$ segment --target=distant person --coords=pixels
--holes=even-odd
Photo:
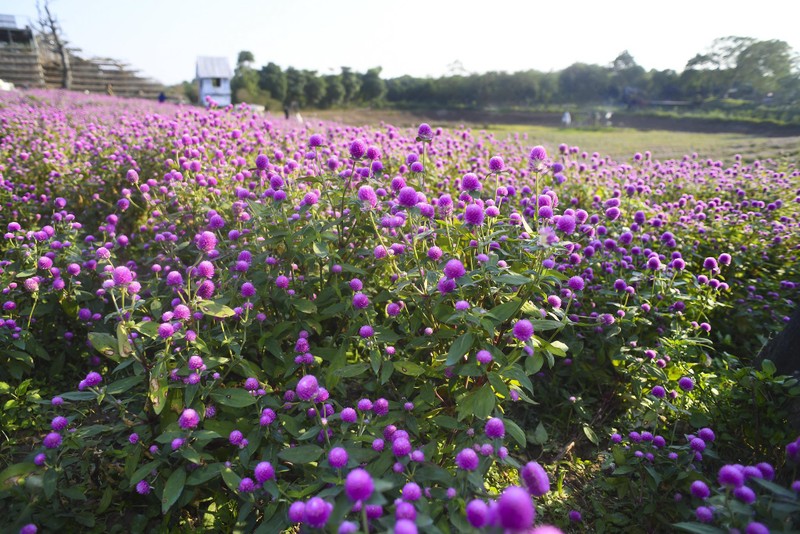
[[[288,120],[290,115],[290,110],[288,105],[284,104],[283,108],[285,116],[285,119]]]
[[[164,103],[166,100],[166,96],[164,92],[163,91],[159,93],[158,98],[158,102],[160,103]]]
[[[108,96],[114,96],[113,87],[111,83],[107,83],[106,88],[106,92]]]
[[[562,114],[562,118],[561,122],[564,127],[569,127],[571,124],[572,120],[571,115],[569,111],[565,111],[563,115]]]

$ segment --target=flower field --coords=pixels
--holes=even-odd
[[[0,476],[0,507],[9,532],[350,532],[441,533],[482,532],[787,532],[800,527],[799,432],[791,422],[800,382],[757,357],[761,347],[787,324],[800,295],[800,169],[789,161],[720,161],[698,154],[662,161],[645,149],[620,162],[574,146],[542,146],[520,134],[502,138],[468,129],[355,127],[319,121],[300,124],[242,109],[201,109],[98,96],[36,91],[0,94]]]

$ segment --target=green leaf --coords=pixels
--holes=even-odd
[[[405,361],[407,362],[394,362],[394,369],[403,374],[410,376],[419,376],[425,373],[425,369],[417,363]]]
[[[355,364],[347,365],[341,368],[334,371],[334,375],[344,378],[352,377],[360,375],[364,373],[368,368],[369,370],[370,365],[366,363],[359,363]]]
[[[216,301],[203,301],[199,304],[199,308],[204,314],[218,318],[225,318],[234,316],[235,314],[233,309]]]
[[[438,415],[432,420],[435,424],[443,428],[451,429],[455,429],[459,427],[459,422],[455,418],[445,415]]]
[[[307,314],[311,314],[316,313],[317,309],[316,305],[310,301],[305,299],[297,299],[291,301],[294,308],[300,312]]]
[[[9,466],[0,473],[0,486],[4,485],[9,479],[19,477],[30,473],[39,468],[34,463],[30,462],[23,463],[15,464]]]
[[[566,356],[569,349],[567,345],[560,341],[555,341],[550,343],[545,346],[545,350],[556,356],[562,357]]]
[[[61,487],[59,489],[59,493],[64,496],[72,500],[84,501],[88,499],[85,494],[85,488],[81,486],[70,486],[65,488]]]
[[[531,322],[536,332],[546,331],[561,328],[565,325],[562,322],[550,319],[532,319]],[[567,351],[566,345],[560,342],[555,342],[552,344],[559,343],[565,347],[564,350]]]
[[[777,370],[775,365],[770,359],[766,359],[762,361],[762,371],[770,377],[774,376]]]
[[[513,299],[490,310],[486,315],[487,317],[491,318],[496,326],[504,322],[514,315],[518,311],[522,304],[521,299]]]
[[[599,444],[599,440],[596,434],[590,426],[586,425],[583,426],[583,431],[586,436],[593,444],[597,445]]]
[[[132,348],[128,339],[128,331],[124,323],[120,322],[117,327],[116,331],[117,337],[117,352],[122,358],[126,358],[130,356],[133,352],[133,348]]]
[[[299,464],[308,463],[315,461],[322,455],[323,449],[316,445],[302,445],[302,446],[286,448],[278,453],[278,457],[288,462]]]
[[[224,468],[226,469],[222,469],[221,473],[224,483],[233,491],[237,493],[239,485],[241,481],[241,477],[229,468]]]
[[[515,273],[510,273],[497,276],[492,278],[493,282],[515,286],[520,286],[524,285],[528,283],[532,283],[534,280],[527,276],[522,275]]]
[[[748,482],[752,482],[773,493],[774,495],[779,496],[791,501],[795,501],[797,499],[797,495],[792,491],[779,485],[765,479],[751,478]]]
[[[168,392],[168,383],[165,370],[167,365],[162,361],[158,361],[151,372],[149,388],[149,398],[155,412],[158,416],[165,408]]]
[[[712,526],[699,523],[682,522],[680,523],[673,524],[673,527],[689,532],[696,534],[723,534],[727,531]]]
[[[513,420],[509,419],[504,419],[505,430],[522,448],[526,447],[527,440],[524,432]]]
[[[474,393],[475,397],[474,408],[474,415],[480,420],[487,419],[494,409],[496,400],[495,393],[491,387],[485,386]]]
[[[219,475],[224,467],[224,463],[216,463],[200,467],[192,472],[187,479],[186,484],[191,486],[203,484]]]
[[[467,353],[472,346],[474,339],[473,333],[468,332],[458,337],[453,343],[450,348],[447,355],[446,364],[448,366],[454,365],[460,361],[463,356]]]
[[[179,466],[170,476],[165,485],[161,501],[162,503],[162,514],[166,514],[179,498],[184,488],[187,476],[185,471],[182,466]]]
[[[107,388],[106,393],[113,395],[117,395],[127,391],[138,384],[144,384],[144,377],[140,376],[131,376],[111,383]]]
[[[542,422],[539,422],[531,438],[532,443],[539,445],[543,445],[548,441],[549,437],[545,427]]]
[[[236,408],[240,408],[252,405],[257,402],[256,398],[245,390],[237,388],[225,388],[227,389],[216,390],[211,392],[211,396],[219,404]]]
[[[88,337],[89,341],[93,348],[103,355],[119,363],[120,358],[117,352],[118,343],[116,338],[110,334],[98,332],[89,332]]]

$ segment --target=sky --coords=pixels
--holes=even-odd
[[[674,0],[667,2],[640,0],[573,0],[569,2],[526,0],[233,0],[50,0],[50,5],[71,45],[82,50],[84,57],[109,57],[129,63],[144,75],[169,85],[194,78],[196,56],[225,56],[233,69],[239,51],[248,50],[254,54],[256,68],[273,61],[284,69],[290,66],[326,74],[338,73],[344,65],[360,73],[380,65],[383,79],[401,76],[437,77],[453,73],[514,72],[524,70],[557,71],[577,62],[607,65],[626,49],[643,68],[683,70],[689,58],[708,49],[715,38],[732,35],[785,41],[800,54],[800,0],[761,0],[757,2],[736,0]],[[36,0],[0,0],[0,14],[17,15],[23,24],[37,20]]]

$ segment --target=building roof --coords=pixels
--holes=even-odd
[[[202,56],[197,58],[197,65],[196,74],[198,78],[226,78],[230,79],[233,75],[228,63],[227,58],[221,57],[210,57]]]
[[[4,14],[0,14],[0,28],[7,29],[18,29],[15,16],[11,15]]]

